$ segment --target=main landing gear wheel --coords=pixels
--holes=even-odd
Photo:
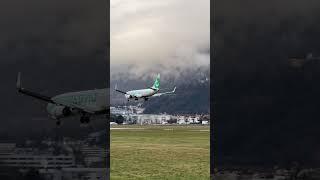
[[[60,126],[61,125],[61,121],[59,120],[57,120],[56,123],[57,126]]]
[[[82,116],[80,117],[80,121],[83,125],[85,123],[89,123],[90,121],[90,117],[88,116]]]
[[[90,117],[86,117],[85,119],[85,123],[89,123],[90,121]]]

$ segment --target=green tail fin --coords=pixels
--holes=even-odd
[[[159,89],[160,87],[160,74],[158,74],[152,87],[154,89]]]

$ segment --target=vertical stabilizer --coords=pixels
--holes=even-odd
[[[158,74],[152,87],[154,89],[159,90],[160,86],[160,74]]]

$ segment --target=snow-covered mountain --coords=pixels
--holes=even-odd
[[[155,75],[159,73],[161,74],[161,82],[160,91],[167,91],[172,90],[175,86],[177,87],[176,92],[174,95],[153,98],[146,102],[142,103],[142,105],[145,109],[145,113],[209,113],[210,75],[209,67],[187,68],[189,69],[170,68],[170,71],[162,66],[159,66],[153,69],[137,74],[134,66],[122,66],[121,71],[118,69],[111,69],[111,89],[115,88],[116,83],[118,88],[125,91],[135,89],[145,88],[151,86],[154,80]],[[111,90],[111,105],[119,105],[128,104],[123,95]],[[139,102],[129,102],[129,104],[136,104]]]

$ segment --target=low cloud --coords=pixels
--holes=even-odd
[[[156,66],[162,66],[166,68],[178,67],[183,68],[206,66],[210,63],[209,53],[210,41],[210,0],[204,0],[197,1],[189,0],[165,0],[161,1],[155,0],[113,0],[111,3],[111,55],[111,66],[128,65],[137,65],[136,71],[142,72]],[[111,73],[115,73],[113,68]]]

